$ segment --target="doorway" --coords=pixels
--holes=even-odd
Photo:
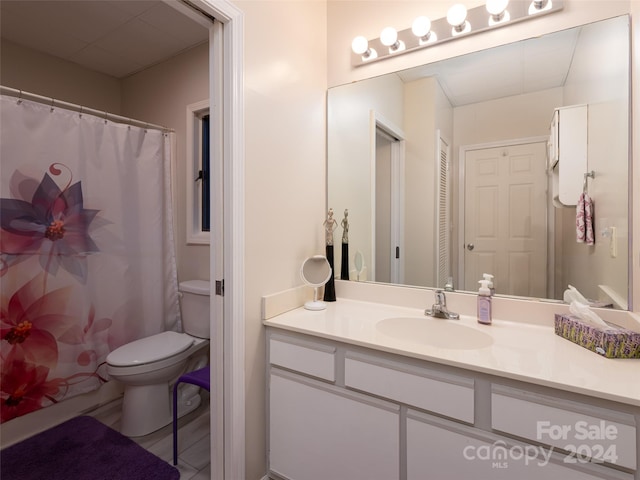
[[[216,251],[211,257],[209,269],[212,287],[217,280],[224,284],[224,297],[212,293],[211,344],[212,381],[211,408],[211,475],[213,479],[244,478],[245,433],[244,368],[244,280],[243,273],[244,223],[243,144],[243,13],[228,0],[160,0],[155,2],[2,2],[4,10],[21,5],[32,10],[23,22],[12,21],[9,28],[3,30],[3,37],[8,30],[28,33],[29,48],[37,49],[39,39],[46,54],[63,58],[54,47],[83,46],[86,51],[73,57],[75,63],[86,62],[86,68],[100,71],[99,66],[111,66],[111,62],[98,60],[97,50],[64,39],[75,23],[84,34],[74,40],[85,39],[88,43],[102,41],[109,22],[126,16],[123,11],[134,16],[140,15],[139,9],[177,10],[181,15],[158,26],[174,30],[185,26],[187,17],[201,24],[206,29],[204,35],[209,40],[208,63],[208,96],[212,106],[212,123],[218,127],[211,130],[212,175],[221,183],[211,199],[212,226],[219,234]],[[154,57],[134,62],[136,68],[161,62],[161,58],[152,56],[163,45],[174,49],[172,55],[185,50],[188,46],[176,46],[167,35],[147,48],[128,42],[124,36],[109,37],[113,46],[123,45],[128,54],[121,57],[129,59],[134,53]],[[93,88],[94,84],[110,86],[106,94],[93,95],[89,101],[83,88],[74,93],[78,104],[92,106],[92,102],[120,103],[120,99],[113,91],[113,82],[83,82]],[[154,12],[147,25],[138,18],[122,23],[134,37],[139,34],[148,41],[154,20],[167,18]],[[48,87],[63,92],[68,91],[65,82],[49,82]],[[62,14],[61,5],[77,8],[74,15]],[[54,9],[45,22],[36,20],[49,8]],[[101,16],[89,15],[88,10],[101,9]],[[2,17],[16,19],[19,14],[14,11],[12,17],[8,13]],[[193,39],[193,35],[175,35],[182,39]],[[57,42],[52,42],[52,32],[60,37]],[[62,21],[64,25],[53,25],[55,19]],[[17,85],[30,91],[29,85]],[[114,59],[120,56],[108,51]]]
[[[404,231],[404,140],[402,130],[395,126],[389,121],[372,111],[372,136],[373,140],[371,165],[372,173],[372,229],[374,233],[372,249],[373,254],[371,274],[373,281],[387,283],[402,283],[404,279],[404,253],[403,249]]]
[[[211,194],[211,227],[220,229],[221,247],[210,258],[210,276],[212,285],[216,285],[211,297],[212,325],[212,344],[215,339],[215,354],[211,358],[212,385],[211,408],[211,479],[245,478],[245,394],[244,359],[245,355],[244,330],[244,202],[243,63],[243,13],[228,0],[185,0],[186,4],[213,19],[209,31],[209,59],[210,69],[209,92],[210,105],[219,107],[210,109],[213,120],[218,126],[211,131],[210,148],[218,153],[218,160],[211,167],[211,174],[218,177],[220,188],[217,195]],[[221,321],[215,321],[215,313],[221,314]]]
[[[464,171],[464,182],[463,197],[460,204],[463,227],[460,257],[460,274],[466,291],[477,291],[483,273],[493,274],[496,293],[508,295],[538,297],[546,297],[547,259],[546,142],[507,143],[501,145],[470,147],[461,154]]]
[[[392,252],[395,246],[392,238],[396,225],[393,225],[393,197],[396,193],[397,187],[392,180],[394,163],[392,159],[392,146],[396,139],[387,134],[382,129],[376,128],[376,140],[375,195],[376,200],[375,207],[375,240],[376,244],[375,257],[375,281],[388,283],[392,283],[392,264],[400,259]]]

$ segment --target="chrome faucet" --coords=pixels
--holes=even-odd
[[[447,308],[446,303],[445,293],[441,290],[435,290],[435,302],[430,309],[425,309],[425,315],[430,316],[437,318],[452,319],[459,319],[459,314],[453,312],[449,312]]]

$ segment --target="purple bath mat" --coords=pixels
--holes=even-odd
[[[141,447],[137,443],[89,416],[79,416],[0,451],[0,477],[4,480],[158,480],[177,480],[180,476],[179,471],[169,464]]]

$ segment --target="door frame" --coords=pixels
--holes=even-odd
[[[209,93],[212,122],[219,126],[211,130],[212,173],[222,180],[222,191],[211,195],[211,217],[221,237],[222,248],[214,251],[215,239],[211,239],[210,275],[212,287],[215,280],[224,280],[223,296],[216,295],[213,287],[211,294],[211,397],[211,480],[222,480],[226,478],[245,478],[245,401],[244,368],[245,364],[244,265],[244,127],[243,61],[244,13],[228,0],[182,0],[186,4],[214,19],[209,26]]]
[[[395,245],[400,249],[400,257],[391,263],[391,283],[402,283],[404,276],[404,182],[405,160],[405,135],[403,130],[393,122],[374,110],[370,110],[370,181],[371,203],[371,253],[370,272],[371,278],[375,279],[376,267],[375,263],[376,251],[375,233],[376,223],[376,139],[377,129],[396,139],[391,145],[391,170],[392,176],[390,180],[391,186],[391,244],[392,248],[391,259],[395,259]]]
[[[458,274],[457,285],[465,285],[465,179],[465,161],[467,152],[476,150],[505,147],[534,143],[549,142],[549,136],[533,136],[485,143],[464,145],[459,147],[458,163],[458,193],[457,197],[458,203],[458,233],[457,240],[458,246],[457,250],[458,254]],[[550,217],[555,212],[547,207],[547,244],[553,248],[553,242],[549,242],[549,237],[553,238],[554,233],[553,228],[554,222],[552,222]],[[548,250],[547,261],[553,258],[553,250]],[[546,150],[548,156],[548,147]]]

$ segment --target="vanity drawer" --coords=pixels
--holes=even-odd
[[[595,463],[607,462],[634,470],[637,468],[636,425],[633,415],[553,397],[537,394],[499,385],[493,385],[491,395],[492,429],[567,451],[567,461],[578,463],[584,462],[586,458],[593,458]]]
[[[332,382],[335,382],[335,347],[277,335],[272,335],[269,341],[269,358],[270,364],[278,366]]]
[[[347,353],[345,360],[345,386],[392,400],[411,406],[472,424],[474,423],[474,380],[441,372],[433,371],[353,353]]]

